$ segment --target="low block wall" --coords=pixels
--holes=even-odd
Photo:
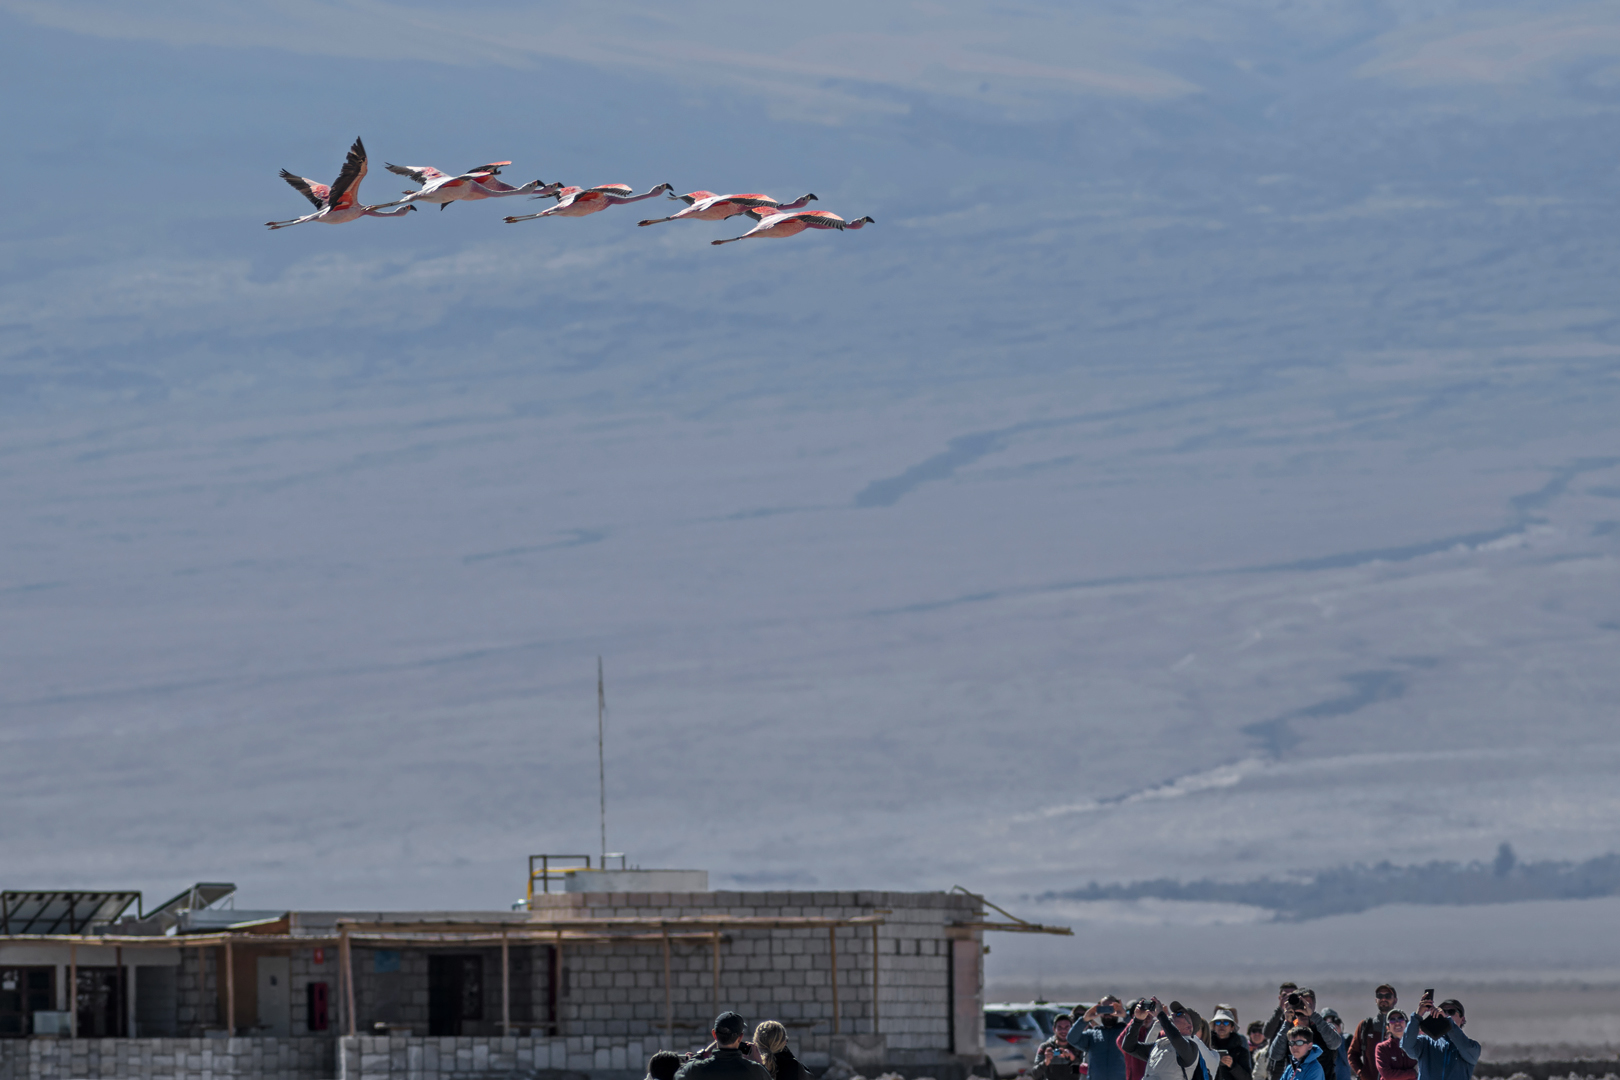
[[[661,1047],[653,1040],[615,1039],[589,1036],[561,1037],[429,1037],[396,1035],[345,1037],[339,1041],[338,1076],[343,1080],[451,1080],[565,1072],[599,1074],[621,1072],[643,1075],[647,1059]]]
[[[292,1038],[233,1038],[73,1039],[42,1037],[0,1040],[0,1080],[185,1080],[327,1080],[336,1075],[335,1039],[318,1037]]]

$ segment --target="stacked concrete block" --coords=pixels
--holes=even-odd
[[[527,1074],[539,1070],[586,1072],[639,1072],[656,1047],[640,1040],[607,1040],[587,1036],[568,1038],[530,1037],[412,1037],[397,1036],[362,1036],[341,1039],[338,1057],[340,1080],[469,1080]]]
[[[335,1075],[334,1040],[319,1038],[270,1039],[266,1038],[216,1039],[212,1038],[98,1039],[31,1038],[0,1041],[0,1078],[7,1080],[109,1080],[139,1077],[149,1080],[323,1080]]]
[[[686,894],[574,893],[536,896],[533,911],[559,918],[601,917],[668,918],[703,915],[849,917],[884,913],[875,938],[869,925],[837,929],[837,989],[840,1036],[880,1036],[889,1050],[901,1056],[948,1051],[951,1025],[949,924],[976,920],[977,905],[963,895],[867,892],[723,892]],[[724,932],[720,948],[720,1008],[735,1008],[751,1020],[782,1019],[800,1050],[825,1053],[831,1049],[834,975],[827,929],[790,929],[732,929]],[[664,995],[661,945],[656,941],[580,946],[565,952],[561,1006],[565,1034],[619,1039],[638,1034],[663,1039]],[[677,1050],[703,1043],[715,1009],[712,943],[686,938],[672,944],[670,990]],[[873,962],[877,963],[876,1016],[874,1021]]]

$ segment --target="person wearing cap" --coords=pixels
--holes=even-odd
[[[1448,999],[1436,1007],[1430,995],[1425,995],[1417,1009],[1418,1023],[1408,1024],[1401,1041],[1401,1049],[1416,1062],[1417,1080],[1470,1080],[1481,1053],[1481,1045],[1463,1033],[1466,1017],[1462,1004],[1456,999]]]
[[[1416,1063],[1400,1046],[1409,1020],[1402,1010],[1390,1009],[1385,1018],[1386,1037],[1374,1049],[1374,1058],[1379,1080],[1417,1080]]]
[[[1155,998],[1139,1003],[1122,1042],[1124,1052],[1147,1062],[1143,1080],[1213,1080],[1220,1060],[1194,1033],[1194,1019],[1179,1001],[1172,1001],[1168,1007],[1159,1004]]]
[[[772,1080],[771,1074],[762,1064],[747,1057],[739,1045],[747,1027],[746,1021],[737,1013],[728,1010],[716,1017],[711,1033],[715,1044],[713,1052],[705,1056],[699,1056],[688,1062],[676,1073],[675,1080]]]
[[[1398,996],[1393,986],[1385,982],[1375,989],[1376,1014],[1361,1021],[1351,1038],[1348,1053],[1348,1061],[1355,1080],[1379,1080],[1379,1073],[1374,1058],[1375,1048],[1386,1039],[1385,1023],[1388,1012],[1397,1004]]]
[[[1107,994],[1082,1013],[1078,1004],[1071,1014],[1073,1023],[1068,1034],[1069,1045],[1085,1056],[1089,1080],[1127,1080],[1127,1059],[1119,1044],[1124,1032],[1126,1011],[1117,995]]]
[[[1342,1016],[1332,1007],[1322,1011],[1322,1017],[1340,1037],[1339,1045],[1333,1052],[1334,1074],[1342,1080],[1352,1080],[1351,1067],[1348,1057],[1348,1046],[1349,1040],[1344,1037]]]
[[[1283,1030],[1279,1037],[1287,1056],[1287,1063],[1281,1075],[1282,1080],[1324,1080],[1325,1073],[1321,1063],[1324,1055],[1321,1047],[1314,1042],[1309,1031],[1305,1027],[1297,1026]]]
[[[1208,1044],[1219,1057],[1220,1064],[1215,1073],[1216,1080],[1252,1080],[1252,1062],[1246,1039],[1238,1031],[1238,1020],[1235,1010],[1229,1005],[1217,1004],[1209,1021],[1210,1037]]]

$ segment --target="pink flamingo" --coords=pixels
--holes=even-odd
[[[766,210],[745,211],[759,223],[743,235],[726,239],[710,241],[714,246],[749,238],[778,238],[792,236],[809,229],[856,230],[875,221],[869,216],[847,222],[837,215],[827,211],[804,211],[783,213]]]
[[[265,223],[272,230],[312,221],[337,224],[352,221],[364,216],[399,217],[415,209],[413,205],[389,212],[380,212],[377,205],[362,205],[358,203],[359,186],[367,172],[367,157],[361,139],[357,138],[348,152],[346,160],[338,178],[329,186],[295,175],[284,169],[279,174],[286,182],[300,192],[316,206],[316,212],[290,220]]]
[[[506,217],[505,222],[511,223],[549,216],[584,216],[604,210],[611,206],[635,203],[671,190],[673,186],[665,182],[640,195],[632,195],[632,187],[622,184],[610,184],[590,188],[564,187],[550,193],[558,199],[557,205],[537,213]]]
[[[674,220],[689,219],[710,221],[723,220],[743,213],[749,210],[770,208],[779,211],[799,210],[818,197],[809,193],[790,203],[782,204],[768,196],[756,193],[721,195],[701,190],[670,198],[686,201],[688,207],[666,218],[643,220],[637,224],[643,226]]]
[[[399,205],[417,202],[438,203],[443,211],[452,201],[471,201],[530,193],[539,190],[543,196],[561,185],[546,185],[538,180],[514,188],[495,178],[510,161],[501,161],[475,167],[460,175],[447,175],[430,166],[402,166],[386,164],[388,171],[408,177],[423,186],[416,192],[405,192],[405,198],[389,205]]]

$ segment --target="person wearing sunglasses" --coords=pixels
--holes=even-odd
[[[1322,1050],[1304,1029],[1296,1027],[1283,1033],[1289,1061],[1282,1072],[1282,1080],[1324,1080],[1324,1072],[1321,1064]]]
[[[1393,985],[1385,983],[1375,989],[1376,1014],[1361,1021],[1351,1038],[1348,1050],[1348,1062],[1356,1080],[1380,1080],[1375,1061],[1375,1048],[1386,1039],[1386,1016],[1395,1007],[1398,997]]]
[[[1132,1013],[1133,1021],[1126,1031],[1121,1047],[1124,1052],[1147,1062],[1143,1080],[1213,1080],[1220,1061],[1215,1053],[1196,1036],[1194,1015],[1179,1002],[1173,1001],[1166,1007],[1154,999],[1145,999]]]
[[[1379,1080],[1417,1080],[1416,1062],[1402,1050],[1400,1044],[1408,1024],[1408,1018],[1402,1010],[1392,1008],[1385,1017],[1386,1038],[1374,1048],[1373,1054]]]
[[[1447,999],[1437,1006],[1433,1003],[1432,991],[1425,994],[1417,1008],[1417,1024],[1409,1023],[1401,1041],[1401,1049],[1416,1062],[1416,1080],[1471,1080],[1481,1053],[1481,1044],[1463,1033],[1466,1017],[1462,1004],[1456,999]]]
[[[1219,1056],[1220,1064],[1216,1073],[1216,1080],[1252,1080],[1252,1066],[1247,1041],[1238,1031],[1236,1012],[1230,1005],[1217,1004],[1209,1022],[1210,1034],[1208,1044]]]

